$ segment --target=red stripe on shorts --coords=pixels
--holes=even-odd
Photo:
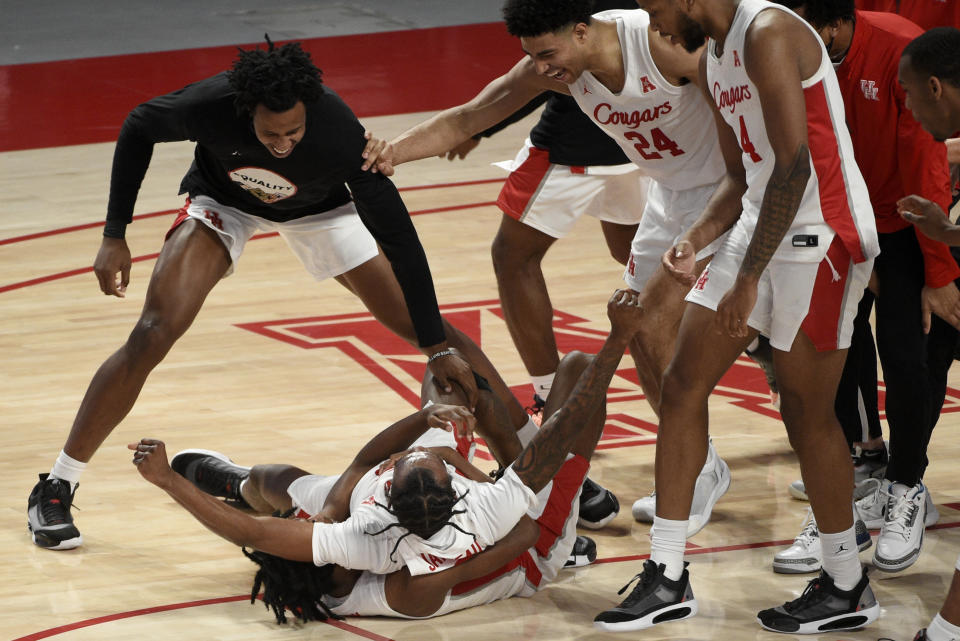
[[[839,236],[834,236],[826,256],[820,263],[811,297],[809,310],[801,325],[801,329],[811,340],[818,351],[829,351],[838,349],[838,342],[845,298],[849,283],[849,271],[851,264],[851,257]],[[839,275],[839,279],[835,280],[834,269]]]
[[[552,488],[543,512],[536,522],[540,525],[541,533],[535,547],[540,557],[546,557],[557,540],[563,533],[564,526],[569,518],[575,495],[580,489],[589,469],[589,462],[583,457],[576,455],[563,463],[553,480]]]
[[[190,217],[187,211],[191,203],[189,196],[185,202],[184,206],[177,211],[177,215],[173,223],[165,236],[165,240],[168,240],[176,228]]]
[[[548,151],[530,146],[528,156],[521,165],[511,172],[502,188],[497,201],[498,207],[506,214],[515,219],[521,220],[527,208],[539,189],[551,165]]]
[[[842,240],[850,255],[859,263],[865,260],[862,250],[859,234],[853,217],[843,173],[842,161],[835,128],[846,126],[844,121],[838,123],[833,120],[825,92],[824,82],[821,81],[803,90],[807,115],[809,149],[818,181],[820,206],[824,219]]]
[[[542,580],[542,574],[533,559],[528,549],[520,555],[501,567],[482,577],[455,585],[451,591],[451,596],[456,596],[474,591],[480,588],[519,567],[523,568],[526,575],[526,580],[538,588]]]

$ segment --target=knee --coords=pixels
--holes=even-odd
[[[129,336],[126,346],[135,356],[150,358],[157,361],[161,360],[184,331],[186,327],[180,328],[172,325],[160,317],[153,315],[144,315],[139,320]]]
[[[705,403],[710,391],[704,387],[690,367],[673,362],[665,370],[661,379],[660,402],[661,414],[668,413],[673,410],[690,406],[696,403]]]
[[[537,248],[533,248],[517,242],[504,233],[498,233],[491,246],[491,255],[495,272],[498,276],[503,275],[508,277],[528,268],[532,265],[539,266],[546,252]]]
[[[562,370],[566,371],[569,370],[570,374],[577,377],[585,370],[594,359],[594,355],[585,353],[577,350],[574,350],[569,352],[562,358],[558,367],[558,371]]]

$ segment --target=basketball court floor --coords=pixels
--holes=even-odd
[[[16,8],[0,59],[0,185],[5,196],[0,217],[0,407],[4,428],[0,433],[0,568],[0,638],[17,640],[181,639],[185,640],[302,639],[450,640],[627,638],[701,640],[783,639],[755,624],[755,612],[795,597],[811,576],[775,575],[771,557],[798,533],[807,505],[790,498],[785,487],[800,474],[759,368],[741,358],[711,399],[711,433],[734,478],[708,526],[689,542],[693,588],[702,609],[696,618],[622,636],[593,630],[592,617],[622,599],[616,594],[649,556],[649,526],[632,521],[629,505],[652,489],[656,419],[643,398],[628,356],[609,390],[607,427],[590,476],[619,495],[622,512],[608,527],[593,533],[600,555],[595,566],[563,572],[556,584],[530,599],[514,599],[426,621],[357,618],[339,622],[278,626],[261,603],[248,603],[254,566],[233,546],[204,529],[160,490],[141,480],[125,445],[146,436],[164,439],[170,452],[193,447],[221,450],[241,464],[288,462],[318,473],[339,472],[368,437],[414,409],[424,358],[373,322],[358,301],[335,282],[314,283],[279,238],[267,235],[250,242],[235,272],[214,290],[193,326],[150,377],[134,410],[97,453],[80,483],[74,515],[86,541],[77,551],[51,552],[32,545],[26,526],[26,499],[38,473],[50,470],[94,370],[123,342],[137,319],[155,256],[181,202],[176,187],[192,156],[191,144],[158,145],[127,238],[135,261],[126,299],[103,297],[90,268],[100,242],[114,140],[125,113],[140,101],[228,67],[238,44],[255,43],[265,29],[278,40],[303,37],[326,77],[374,133],[390,138],[441,108],[464,100],[521,54],[496,23],[499,2],[437,3],[322,3],[312,24],[312,3],[276,3],[273,12],[240,3],[203,3],[204,11],[174,2],[163,18],[142,3],[101,3],[88,13],[61,2]],[[464,161],[429,159],[401,167],[396,178],[430,259],[439,300],[449,319],[479,342],[524,403],[529,401],[530,386],[502,319],[488,250],[501,216],[493,203],[506,173],[489,163],[512,158],[535,119],[530,118],[485,141]],[[937,525],[927,530],[921,559],[899,574],[871,574],[883,616],[867,630],[813,636],[823,640],[909,639],[940,608],[959,550],[960,496],[955,469],[960,381],[954,374],[939,426],[933,436],[926,479],[941,515]],[[554,325],[560,349],[596,351],[608,328],[605,301],[620,282],[621,268],[609,258],[596,220],[585,219],[549,252],[544,267],[555,308]]]

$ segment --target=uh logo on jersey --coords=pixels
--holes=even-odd
[[[421,353],[385,328],[368,313],[361,313],[238,324],[238,327],[301,349],[334,349],[346,355],[416,409],[420,407],[419,398],[420,384],[425,371],[425,359]],[[635,368],[628,357],[618,371],[608,391],[608,416],[599,449],[647,446],[655,444],[657,427],[655,417],[644,399]],[[497,299],[441,305],[443,316],[483,348],[485,331],[494,345],[510,344],[502,310]],[[778,419],[780,414],[769,404],[769,393],[763,372],[744,355],[721,381],[714,393],[747,410]],[[555,309],[553,319],[553,326],[559,351],[565,353],[576,350],[592,353],[598,352],[608,332],[590,328],[591,320]],[[528,381],[510,386],[515,396],[523,402],[530,400],[531,391]],[[475,456],[487,460],[492,458],[485,450],[478,449]],[[603,310],[598,308],[598,320],[603,319]]]

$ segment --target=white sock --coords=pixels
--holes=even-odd
[[[527,422],[522,428],[517,431],[517,436],[520,441],[522,447],[526,447],[530,442],[539,430],[539,428],[533,420],[532,418],[528,418]]]
[[[938,612],[926,629],[926,638],[930,641],[956,641],[960,640],[960,626],[954,625],[947,621]]]
[[[683,561],[686,544],[688,520],[670,520],[654,516],[654,524],[651,529],[651,560],[656,564],[661,564],[665,565],[664,576],[673,581],[679,580],[683,572]]]
[[[823,558],[822,565],[823,569],[833,580],[837,588],[844,591],[850,590],[860,581],[863,571],[859,561],[858,548],[856,541],[855,527],[851,526],[848,530],[837,533],[826,533],[821,530],[820,536]]]
[[[531,376],[530,379],[534,389],[535,394],[539,395],[542,399],[546,400],[549,394],[555,377],[555,373],[545,374],[547,375],[535,376]]]
[[[78,483],[80,477],[88,464],[74,459],[61,450],[61,451],[50,472],[50,476],[55,477],[70,482],[72,489],[75,489]]]

